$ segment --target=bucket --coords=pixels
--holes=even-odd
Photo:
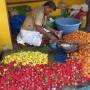
[[[67,61],[67,54],[65,53],[56,53],[55,55],[54,53],[54,58],[56,62],[62,63],[66,63]]]

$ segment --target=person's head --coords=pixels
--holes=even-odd
[[[44,6],[44,13],[47,14],[51,13],[51,12],[56,10],[56,6],[54,2],[53,1],[49,1],[45,3]]]

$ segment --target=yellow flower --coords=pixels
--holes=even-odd
[[[12,54],[5,57],[3,61],[4,64],[7,64],[13,61],[16,61],[16,64],[13,66],[20,65],[18,64],[26,65],[32,63],[33,65],[40,64],[47,64],[48,62],[48,54],[37,51],[36,52],[34,51],[26,51],[28,52],[24,51],[20,51],[22,52],[12,53]]]

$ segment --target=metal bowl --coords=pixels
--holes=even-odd
[[[71,53],[77,51],[79,51],[80,46],[78,44],[69,42],[60,42],[62,43],[57,43],[57,49],[62,52],[67,53]]]

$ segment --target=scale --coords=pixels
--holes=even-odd
[[[80,47],[80,45],[75,43],[67,42],[58,42],[60,43],[53,42],[55,43],[50,43],[49,46],[53,52],[55,54],[53,54],[55,61],[62,63],[66,63],[67,59],[69,54],[73,52],[79,51]]]

